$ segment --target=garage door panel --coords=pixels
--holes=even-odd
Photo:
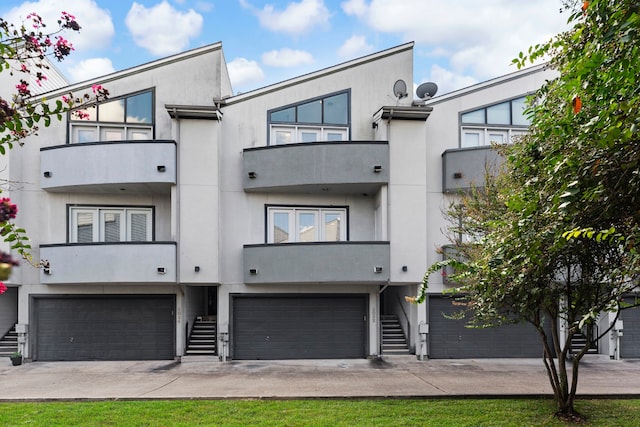
[[[623,335],[620,339],[620,357],[624,359],[635,358],[640,358],[640,308],[631,308],[620,311],[620,319],[623,320]],[[629,304],[635,304],[635,298],[626,298],[625,302]]]
[[[453,306],[451,298],[431,297],[429,301],[429,358],[500,358],[541,357],[543,352],[542,345],[538,333],[531,324],[517,324],[488,328],[471,328],[465,327],[469,319],[451,319],[451,315],[460,311],[460,307]]]
[[[235,297],[233,301],[233,359],[298,359],[321,358],[360,358],[365,356],[366,317],[367,307],[366,298],[362,296],[348,297],[282,297]]]
[[[150,296],[128,297],[91,297],[37,298],[34,302],[34,308],[37,339],[34,357],[38,360],[131,360],[172,359],[175,354],[174,333],[175,315],[175,298],[171,296]]]

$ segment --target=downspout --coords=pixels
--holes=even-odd
[[[378,343],[378,354],[381,358],[383,354],[383,328],[381,320],[381,294],[391,285],[388,280],[379,290],[377,297],[377,304],[378,308],[377,313],[378,329],[377,327]]]
[[[182,296],[181,300],[183,307],[186,293],[184,287],[181,283],[180,276],[180,247],[181,243],[180,236],[180,211],[181,207],[180,200],[180,140],[181,131],[180,120],[176,107],[174,107],[173,112],[176,123],[175,142],[176,140],[176,175],[175,198],[175,210],[174,214],[175,228],[175,232],[174,236],[176,243],[175,266],[176,264],[176,280],[177,286],[180,291]],[[184,352],[186,349],[186,340],[188,339],[188,335],[181,341],[185,342],[185,345],[181,352],[184,356]],[[181,306],[181,312],[184,312]]]

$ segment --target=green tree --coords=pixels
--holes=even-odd
[[[79,98],[70,93],[52,102],[35,94],[39,91],[32,90],[33,85],[42,86],[47,79],[47,72],[50,68],[49,57],[61,61],[73,51],[73,45],[61,35],[66,31],[80,31],[81,27],[74,16],[66,12],[62,12],[56,30],[47,31],[46,25],[38,14],[30,13],[22,24],[17,25],[0,18],[0,73],[16,76],[16,87],[2,90],[11,90],[11,93],[0,93],[0,154],[4,154],[16,143],[21,145],[27,136],[37,134],[40,123],[49,126],[53,118],[60,120],[67,112],[72,111],[81,118],[86,114],[79,108],[108,98],[108,91],[99,85],[93,87],[93,94],[85,94]],[[1,198],[0,203],[0,233],[13,249],[29,261],[33,263],[28,252],[30,248],[25,230],[16,226],[11,220],[15,218],[17,207],[7,198]],[[0,265],[15,265],[9,254],[0,252]],[[6,290],[5,285],[0,281],[0,294]]]
[[[548,82],[530,100],[531,125],[529,134],[510,146],[500,148],[505,159],[504,169],[495,177],[487,176],[486,185],[462,196],[458,204],[451,207],[453,244],[462,257],[435,264],[429,268],[416,302],[425,299],[429,275],[446,265],[455,267],[454,280],[461,285],[453,291],[467,301],[471,325],[484,326],[515,322],[530,322],[541,336],[544,362],[555,397],[559,416],[569,419],[580,419],[574,408],[580,362],[588,349],[612,327],[612,322],[595,336],[591,332],[601,312],[618,313],[626,307],[622,298],[636,289],[640,263],[634,244],[640,236],[638,221],[640,217],[640,146],[638,138],[640,95],[636,69],[640,54],[640,3],[633,0],[597,0],[590,2],[565,1],[572,28],[543,44],[532,47],[513,61],[520,67],[544,57],[560,76]],[[583,332],[588,339],[586,345],[574,355],[571,351],[571,338]],[[456,236],[468,235],[464,242]]]

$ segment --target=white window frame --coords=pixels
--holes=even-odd
[[[508,127],[500,128],[494,127],[470,126],[466,125],[461,127],[461,133],[460,148],[467,148],[474,147],[477,145],[466,145],[465,142],[467,134],[479,134],[479,144],[476,146],[490,146],[492,142],[491,134],[501,134],[505,143],[509,144],[513,142],[513,138],[527,133],[529,129],[523,128],[506,128]]]
[[[346,227],[347,221],[347,208],[331,208],[309,207],[269,207],[267,218],[267,243],[275,244],[274,225],[274,218],[276,213],[286,213],[288,216],[288,231],[289,239],[280,243],[294,243],[301,242],[300,235],[300,230],[301,223],[300,218],[302,214],[307,214],[311,213],[315,215],[314,220],[314,236],[313,240],[303,240],[306,242],[313,242],[326,241],[325,218],[327,214],[338,215],[340,223],[345,225],[340,227],[339,232],[339,241],[347,241],[347,232]]]
[[[76,123],[71,123],[71,144],[94,142],[111,142],[131,140],[148,140],[152,139],[153,130],[152,126],[131,125],[117,124],[98,124]],[[94,137],[90,140],[80,142],[79,137],[81,131],[89,131],[93,131]],[[108,137],[107,132],[119,132],[119,138]]]
[[[93,233],[92,238],[92,242],[104,242],[105,228],[105,224],[104,217],[106,213],[115,213],[120,214],[121,221],[120,238],[121,243],[131,241],[131,214],[142,214],[147,216],[146,227],[146,241],[152,241],[153,233],[153,208],[126,208],[104,207],[75,207],[70,207],[69,223],[69,243],[78,243],[78,214],[92,214]]]
[[[337,141],[336,139],[330,139],[330,135],[340,134],[340,141],[347,141],[348,135],[348,127],[325,126],[297,125],[271,124],[270,129],[270,143],[273,145],[285,145],[278,143],[278,134],[287,134],[290,141],[284,144],[304,143],[302,133],[315,133],[318,137],[312,142]]]

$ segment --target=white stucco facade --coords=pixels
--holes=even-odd
[[[389,354],[381,322],[393,317],[400,324],[407,352],[420,357],[488,357],[484,350],[513,344],[512,336],[503,344],[497,334],[486,338],[484,347],[456,330],[446,330],[456,345],[438,341],[438,317],[433,314],[447,285],[437,274],[430,281],[431,302],[421,305],[408,304],[404,297],[415,295],[427,267],[442,258],[438,248],[446,244],[444,210],[455,196],[443,189],[443,157],[462,148],[462,113],[517,99],[535,91],[552,74],[538,66],[423,102],[414,102],[412,94],[398,99],[393,91],[395,81],[413,82],[413,42],[244,94],[232,94],[221,44],[207,46],[49,93],[48,98],[91,90],[91,84],[101,84],[130,112],[138,108],[136,95],[150,96],[152,119],[142,120],[125,115],[122,123],[96,119],[81,124],[67,117],[34,135],[3,159],[3,176],[17,184],[4,191],[20,208],[16,223],[28,231],[34,260],[46,261],[47,269],[23,264],[12,273],[2,328],[16,322],[25,331],[24,354],[30,360],[171,358],[187,355],[196,319],[215,322],[213,359],[370,357]],[[148,138],[76,141],[83,126],[99,135],[130,128],[147,132]],[[343,135],[340,141],[323,138],[277,146],[276,133],[283,129],[287,132]],[[323,112],[318,122],[302,120],[308,109]],[[344,119],[330,121],[332,104]],[[509,123],[498,131],[527,130]],[[293,225],[285,230],[278,219],[287,217]],[[526,341],[514,355],[527,354]],[[98,113],[107,118],[108,108],[98,106]]]

